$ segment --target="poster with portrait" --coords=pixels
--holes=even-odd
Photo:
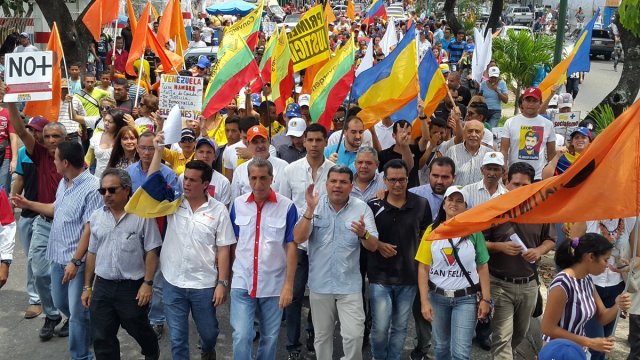
[[[518,153],[518,159],[523,160],[539,160],[544,134],[544,126],[521,126],[520,131]]]

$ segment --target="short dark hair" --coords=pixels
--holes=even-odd
[[[429,166],[429,170],[431,171],[433,166],[436,165],[443,167],[448,166],[451,168],[452,175],[455,176],[456,167],[455,162],[450,158],[445,156],[443,157],[438,157],[433,160]]]
[[[242,118],[238,117],[240,116],[235,115],[228,117],[225,121],[225,125],[230,124],[236,124],[239,128],[240,119]]]
[[[349,118],[353,116],[356,116],[362,109],[358,106],[354,106],[346,110],[346,117]]]
[[[248,116],[248,117],[241,118],[239,121],[239,130],[242,132],[247,133],[250,128],[259,124],[259,122],[256,118],[252,116]]]
[[[331,173],[344,174],[348,174],[349,176],[350,182],[353,182],[353,174],[352,170],[348,167],[343,165],[333,165],[329,170],[327,176],[328,180],[331,174]]]
[[[64,141],[59,144],[57,148],[58,150],[58,156],[61,161],[68,161],[71,166],[77,169],[80,169],[84,167],[84,151],[82,146],[79,142]]]
[[[401,125],[406,127],[408,125],[409,127],[413,126],[406,120],[399,120],[395,122],[394,122],[392,126],[392,130],[393,134],[397,134],[398,129],[400,126]]]
[[[561,269],[566,269],[577,263],[581,262],[583,255],[593,254],[596,257],[603,256],[613,248],[613,244],[602,235],[594,233],[586,233],[586,234],[577,239],[568,238],[560,244],[555,254],[554,260]]]
[[[107,167],[104,171],[101,176],[100,184],[106,176],[113,176],[118,178],[120,182],[120,186],[124,188],[129,188],[129,195],[133,194],[132,193],[132,180],[129,174],[126,170],[118,168],[111,168]]]
[[[440,127],[446,129],[448,126],[447,121],[439,117],[437,117],[432,119],[431,120],[429,126],[430,130],[431,129],[435,126]]]
[[[531,164],[524,162],[515,162],[509,167],[508,174],[508,181],[511,182],[513,174],[522,174],[528,176],[531,182],[533,182],[535,177],[535,170]]]
[[[313,123],[307,127],[303,133],[303,136],[306,138],[307,133],[312,132],[318,132],[322,133],[324,139],[327,139],[327,131],[325,127],[317,123]]]
[[[208,165],[208,164],[201,160],[191,160],[185,164],[185,169],[197,170],[201,172],[201,178],[202,182],[210,182],[212,178],[213,171],[212,167]]]
[[[268,106],[276,107],[275,103],[269,100],[264,100],[266,101],[261,102],[260,107],[259,105],[258,111],[261,115],[265,113],[268,109]],[[274,120],[276,119],[271,119]]]
[[[124,86],[127,90],[129,86],[129,85],[128,81],[124,78],[115,78],[113,81],[113,85],[116,86],[116,85],[120,86]]]
[[[393,159],[384,164],[383,171],[385,178],[387,174],[389,168],[394,169],[405,169],[406,174],[407,176],[409,175],[409,171],[407,163],[404,160],[400,159]]]
[[[479,115],[483,116],[483,120],[486,121],[489,119],[489,112],[487,104],[483,102],[474,102],[468,106],[468,109],[474,109],[475,112]]]

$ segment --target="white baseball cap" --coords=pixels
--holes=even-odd
[[[482,166],[493,164],[494,165],[504,166],[504,157],[502,153],[500,152],[487,152],[484,156],[482,163]]]
[[[463,191],[461,186],[453,185],[455,186],[450,186],[446,191],[444,195],[444,198],[446,198],[455,193],[459,193],[463,196],[463,200],[464,200],[466,204],[468,202],[466,198],[467,196],[464,191]]]
[[[308,94],[301,94],[298,99],[298,103],[301,107],[304,106],[309,106],[310,104],[310,95]]]
[[[564,108],[569,107],[567,108],[572,108],[573,104],[573,98],[571,94],[569,93],[560,93],[558,97],[558,106],[557,104],[558,109]]]
[[[494,66],[489,68],[488,73],[489,77],[499,77],[500,75],[500,71],[498,67]]]
[[[554,94],[549,102],[548,106],[557,106],[558,104],[559,95],[558,94]]]
[[[299,137],[303,136],[303,134],[306,129],[306,121],[303,119],[299,117],[295,117],[291,119],[290,119],[288,123],[288,126],[286,135],[288,136]]]

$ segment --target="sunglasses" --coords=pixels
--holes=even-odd
[[[193,143],[197,140],[196,139],[189,137],[185,137],[181,138],[180,142],[185,143]]]
[[[113,108],[112,106],[101,106],[99,107],[100,111],[107,111]]]
[[[118,189],[122,187],[123,186],[116,186],[118,187],[99,188],[98,191],[101,195],[105,195],[108,191],[109,194],[115,194]]]

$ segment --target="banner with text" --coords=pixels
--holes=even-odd
[[[5,71],[4,78],[6,86],[6,93],[2,102],[18,102],[48,100],[52,99],[53,54],[51,51],[36,52],[10,53],[5,55]]]
[[[293,63],[293,70],[297,72],[330,57],[330,51],[327,28],[326,28],[322,9],[322,5],[316,5],[306,12],[302,17],[298,23],[288,35],[288,39]]]
[[[159,116],[166,118],[173,106],[178,105],[181,111],[183,120],[196,120],[202,111],[203,85],[203,78],[197,77],[170,75],[163,74],[161,78],[160,88],[159,109]]]

